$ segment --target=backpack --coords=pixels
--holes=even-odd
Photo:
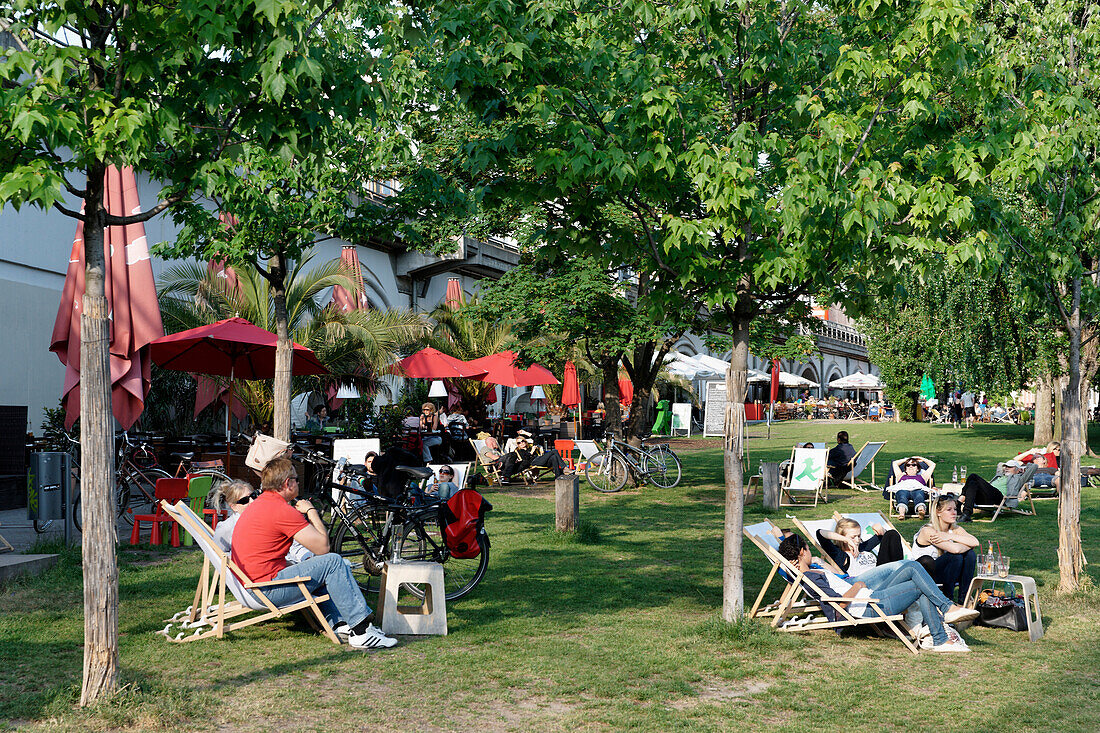
[[[484,514],[493,507],[474,489],[461,489],[440,506],[440,526],[444,541],[452,557],[463,559],[478,557],[482,550],[482,543],[488,548],[488,538],[484,530]]]

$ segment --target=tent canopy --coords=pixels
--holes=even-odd
[[[877,390],[882,389],[883,385],[880,379],[875,376],[862,373],[862,371],[857,371],[856,373],[839,378],[828,383],[830,388],[853,390]]]

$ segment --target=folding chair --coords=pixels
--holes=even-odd
[[[873,442],[868,440],[853,457],[849,463],[849,470],[841,484],[863,492],[868,492],[873,489],[882,490],[875,483],[875,472],[874,459],[888,441]],[[862,481],[858,478],[869,465],[871,469],[871,482]]]
[[[819,501],[827,501],[826,484],[827,472],[827,450],[815,448],[810,449],[797,447],[792,450],[790,479],[780,483],[780,506],[799,506],[802,498],[812,496],[815,508]]]
[[[486,440],[469,439],[477,458],[477,462],[478,466],[482,471],[488,485],[502,485],[502,478],[498,466],[493,462],[486,459],[482,454],[486,449],[485,444]]]
[[[580,462],[577,467],[578,470],[582,470],[587,462],[592,458],[602,452],[602,450],[595,440],[576,440],[575,445],[580,454]]]
[[[0,548],[0,552],[14,552],[14,547],[0,534],[0,545],[3,545]]]
[[[866,606],[871,616],[853,616],[848,609],[848,600],[821,595],[817,587],[803,581],[804,573],[778,552],[778,528],[768,520],[760,523],[742,528],[744,533],[761,551],[773,567],[749,614],[753,618],[771,618],[771,625],[778,631],[794,632],[853,627],[883,624],[914,654],[918,654],[918,649],[896,622],[903,622],[903,615],[886,615],[874,598],[860,599]],[[778,573],[787,583],[778,600],[764,607],[760,605],[769,586]],[[836,621],[830,621],[823,611],[827,606],[835,613]]]
[[[791,516],[792,522],[806,537],[815,548],[820,551],[822,558],[839,571],[841,570],[818,541],[817,532],[821,530],[835,531],[837,521],[844,517],[859,522],[861,529],[860,541],[867,540],[874,534],[870,527],[875,524],[880,524],[884,530],[897,530],[887,518],[879,512],[848,513],[844,514],[835,511],[831,518],[819,520],[801,520]],[[911,551],[911,547],[902,535],[901,541],[907,557]]]
[[[975,503],[974,508],[986,512],[993,512],[991,519],[973,520],[976,521],[992,523],[1003,513],[1011,513],[1026,516],[1037,516],[1035,505],[1029,488],[1025,486],[1017,497],[1017,507],[1010,507],[1007,505],[1008,497],[1004,496],[999,504],[979,504]],[[1025,509],[1020,509],[1021,503],[1026,500],[1030,506],[1030,511]]]
[[[205,504],[213,484],[213,476],[188,474],[188,493],[187,497],[191,510],[199,516],[204,516],[206,511]],[[183,545],[188,546],[193,546],[193,538],[185,532],[183,538]],[[212,512],[213,516],[213,525],[216,529],[218,518],[216,512]]]
[[[306,612],[308,618],[329,640],[339,646],[340,642],[317,604],[328,599],[328,595],[313,596],[305,584],[310,578],[298,577],[260,582],[252,582],[226,553],[220,551],[208,526],[182,500],[173,505],[165,501],[160,502],[162,510],[196,539],[204,554],[203,566],[191,608],[181,626],[186,629],[196,629],[189,635],[182,631],[174,638],[168,634],[172,624],[180,614],[173,618],[162,632],[170,641],[184,642],[214,637],[221,639],[226,632],[263,622],[297,611]],[[297,584],[304,599],[278,608],[264,593],[264,588]],[[256,612],[262,614],[240,621],[230,620]],[[227,586],[234,600],[227,603],[225,595]],[[202,631],[207,624],[211,629]]]
[[[439,469],[445,465],[450,466],[454,472],[454,483],[461,489],[466,488],[466,481],[470,472],[471,463],[452,463],[448,464],[428,464],[427,468],[431,468],[437,480],[439,476]]]

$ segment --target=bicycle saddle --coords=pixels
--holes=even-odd
[[[170,454],[173,458],[177,458],[186,461],[190,461],[195,456],[194,452],[174,452]]]
[[[367,467],[363,464],[356,464],[348,463],[343,467],[346,472],[361,476],[368,476],[369,474]]]
[[[414,467],[401,465],[397,465],[394,470],[405,474],[413,478],[420,480],[431,478],[434,474],[431,469],[424,467]]]

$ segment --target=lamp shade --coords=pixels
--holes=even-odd
[[[542,386],[543,385],[535,385],[532,390],[530,394],[530,399],[537,400],[541,400],[546,399],[546,395]]]
[[[429,397],[434,398],[441,398],[447,396],[447,390],[442,380],[434,380],[431,384],[429,392]]]
[[[339,399],[357,399],[361,396],[357,389],[352,385],[341,384],[335,396]]]

